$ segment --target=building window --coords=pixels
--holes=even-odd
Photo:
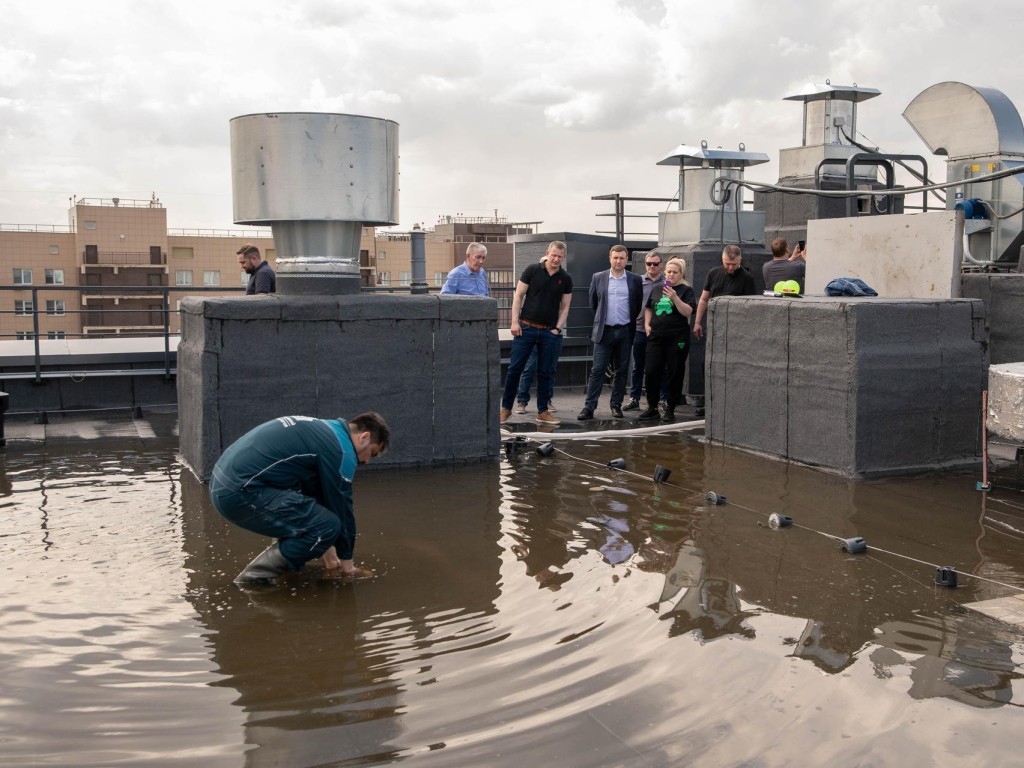
[[[203,282],[204,286],[220,286],[220,271],[204,271],[203,278]]]
[[[400,272],[399,281],[399,285],[407,286],[411,284],[411,272]]]
[[[179,286],[189,286],[193,285],[193,275],[192,271],[189,270],[185,271],[175,271],[175,284]]]
[[[34,336],[33,332],[27,331],[16,331],[16,339],[21,340],[33,340]]]
[[[15,300],[14,305],[14,311],[15,315],[33,315],[33,302],[30,300]]]
[[[65,313],[65,300],[46,300],[46,314],[54,316],[63,316]]]
[[[171,252],[172,259],[191,259],[194,255],[194,251],[192,247],[172,247]]]
[[[378,285],[386,286],[390,285],[390,272],[385,272],[378,273]]]
[[[442,286],[444,283],[446,277],[446,273],[442,272],[435,272],[434,279],[434,284],[437,286]]]
[[[50,285],[64,285],[64,271],[61,269],[44,269],[44,276],[45,284]]]
[[[381,261],[386,260],[386,252],[384,251],[379,251],[376,257],[378,261]]]
[[[33,280],[32,270],[24,268],[13,268],[13,285],[31,285]]]
[[[66,337],[65,331],[47,331],[47,338],[51,340],[58,340],[65,339]]]
[[[49,253],[52,255],[59,255],[60,251],[60,249],[59,245],[51,245],[49,249]]]
[[[507,285],[512,283],[512,270],[494,270],[488,272],[488,282],[492,285]]]
[[[95,220],[85,220],[84,223],[84,228],[87,230],[96,230],[97,224]]]

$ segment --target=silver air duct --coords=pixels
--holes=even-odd
[[[236,116],[230,123],[234,223],[271,226],[275,243],[279,292],[290,294],[331,294],[357,292],[360,288],[359,244],[363,226],[397,224],[398,194],[398,124],[390,120],[352,115],[320,113],[271,113]]]
[[[947,209],[962,207],[965,211],[970,260],[978,262],[1017,261],[1023,243],[1020,209],[1024,203],[1024,189],[1019,176],[973,181],[977,178],[1024,165],[1024,125],[1015,106],[1003,93],[993,88],[975,87],[957,82],[943,82],[927,88],[914,98],[903,113],[904,118],[933,153],[947,156],[947,182],[963,181],[947,195]]]

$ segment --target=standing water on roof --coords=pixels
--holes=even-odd
[[[268,541],[227,524],[213,510],[204,487],[177,461],[174,445],[61,447],[2,455],[0,541],[5,589],[0,594],[0,763],[14,765],[342,766],[405,763],[436,766],[921,765],[1010,765],[1019,763],[1024,639],[1018,631],[960,606],[1024,589],[1024,495],[977,493],[966,475],[857,482],[667,435],[625,440],[562,442],[547,457],[525,448],[499,462],[452,469],[371,471],[361,475],[356,491],[360,560],[379,576],[355,583],[329,579],[315,563],[275,585],[241,589],[231,579]],[[956,590],[935,585],[935,564],[957,568]],[[833,538],[863,537],[868,551],[852,555]],[[652,482],[656,465],[671,469],[669,483]],[[771,514],[790,516],[793,526],[770,527]],[[709,490],[727,498],[723,505],[704,500]],[[625,471],[606,467],[615,458],[625,459]]]

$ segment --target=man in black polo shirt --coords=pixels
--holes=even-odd
[[[566,256],[566,244],[560,241],[554,241],[549,244],[544,262],[527,265],[517,284],[511,307],[511,332],[513,336],[510,361],[503,392],[499,419],[502,424],[509,418],[522,373],[533,350],[537,348],[537,423],[557,425],[561,422],[548,411],[552,379],[557,361],[558,349],[557,341],[565,326],[571,301],[572,279],[561,266]]]

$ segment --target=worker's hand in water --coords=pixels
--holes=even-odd
[[[340,577],[344,579],[359,580],[366,580],[374,578],[376,574],[374,571],[368,568],[354,567],[352,571],[346,571],[342,570],[340,573]]]
[[[342,568],[342,562],[340,558],[338,558],[335,547],[331,546],[322,556],[322,560],[326,569],[329,571],[333,571]]]
[[[321,556],[328,576],[335,578],[354,580],[372,579],[376,575],[371,569],[356,567],[353,560],[343,560],[338,557],[335,548],[331,547]]]
[[[328,578],[349,581],[367,580],[375,577],[375,573],[370,569],[357,567],[352,564],[350,569],[346,569],[342,567],[326,570],[326,577]],[[351,564],[351,560],[346,562]],[[342,563],[347,561],[338,561]]]

